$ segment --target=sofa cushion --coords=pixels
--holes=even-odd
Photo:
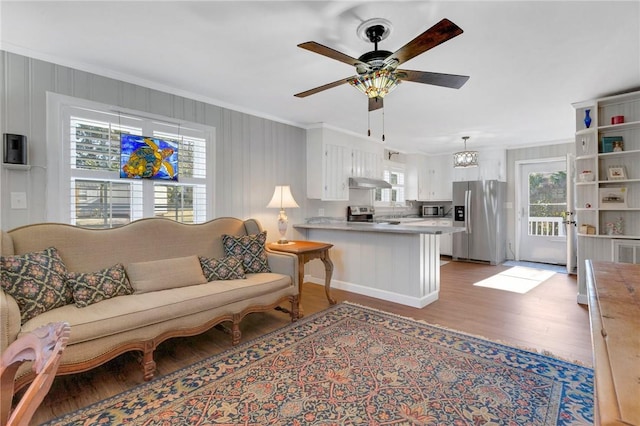
[[[199,257],[200,263],[204,274],[207,281],[238,279],[245,279],[245,275],[242,258],[238,256],[229,256],[219,259],[214,259],[203,257]]]
[[[18,255],[0,257],[0,283],[4,291],[15,299],[20,309],[21,320],[23,324],[30,319],[46,311],[72,303],[73,299],[71,289],[66,284],[66,276],[67,270],[56,248],[51,247],[41,251]]]
[[[76,306],[82,308],[97,302],[114,297],[119,296],[132,294],[133,290],[126,275],[123,264],[117,264],[113,266],[94,273],[83,273],[71,272],[67,273],[67,283],[71,288],[73,292],[73,298]]]
[[[125,296],[109,299],[81,309],[72,304],[44,313],[26,323],[21,329],[21,333],[29,332],[41,325],[62,320],[68,321],[72,329],[68,346],[76,343],[93,340],[155,324],[176,320],[180,318],[239,302],[254,299],[253,305],[275,293],[298,293],[292,285],[290,276],[274,273],[264,273],[262,274],[248,274],[246,279],[238,280],[215,281],[203,284]]]
[[[265,250],[266,236],[266,230],[256,234],[239,237],[228,235],[223,235],[223,245],[227,256],[241,256],[243,260],[243,264],[245,273],[250,273],[271,272]]]
[[[132,263],[126,266],[126,271],[135,293],[143,293],[160,290],[189,286],[207,282],[202,270],[198,256],[194,255],[185,257],[165,259],[161,260],[144,262]]]

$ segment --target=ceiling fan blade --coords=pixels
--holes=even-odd
[[[385,59],[385,63],[390,63],[395,59],[400,64],[409,60],[446,41],[463,33],[462,29],[452,22],[445,18],[412,40]]]
[[[377,97],[373,98],[369,98],[368,103],[368,108],[369,112],[374,111],[378,109],[383,108],[383,98]]]
[[[359,65],[369,67],[367,64],[359,60],[348,55],[331,48],[315,42],[310,41],[302,43],[297,46],[310,51],[344,63],[350,65],[355,66]]]
[[[458,89],[464,85],[470,77],[468,76],[456,75],[430,72],[416,71],[400,69],[396,70],[397,78],[404,81],[409,81],[426,84]]]
[[[303,98],[325,90],[347,83],[352,79],[357,76],[352,76],[350,77],[341,79],[321,86],[302,92],[298,93],[293,96]]]

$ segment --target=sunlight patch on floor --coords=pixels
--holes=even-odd
[[[475,286],[490,288],[501,290],[514,292],[522,294],[526,293],[551,277],[556,273],[552,271],[543,270],[519,266],[517,266],[473,284]]]

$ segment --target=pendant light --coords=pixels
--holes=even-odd
[[[466,147],[466,143],[470,136],[463,136],[462,138],[464,141],[464,151],[457,152],[453,154],[454,160],[454,167],[457,168],[478,167],[478,151],[468,151]]]

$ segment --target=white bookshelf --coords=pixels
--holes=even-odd
[[[575,165],[576,177],[575,181],[576,219],[578,234],[577,239],[578,281],[578,302],[586,304],[587,300],[585,259],[621,262],[637,261],[640,244],[640,91],[591,100],[574,104],[575,114],[575,138],[576,154]],[[602,141],[606,137],[617,137],[622,139],[624,150],[617,152],[605,152]],[[603,204],[602,195],[613,189],[614,198],[620,189],[625,187],[624,202]],[[614,166],[618,169],[623,166],[625,173],[624,179],[610,179],[609,168]],[[583,122],[586,109],[590,109],[592,124],[587,128]],[[581,181],[580,173],[584,171],[591,171],[592,175],[590,181]],[[623,227],[619,234],[613,232],[615,222],[622,219]],[[624,116],[624,123],[612,125],[612,116]],[[589,233],[580,232],[586,225],[590,226]]]

